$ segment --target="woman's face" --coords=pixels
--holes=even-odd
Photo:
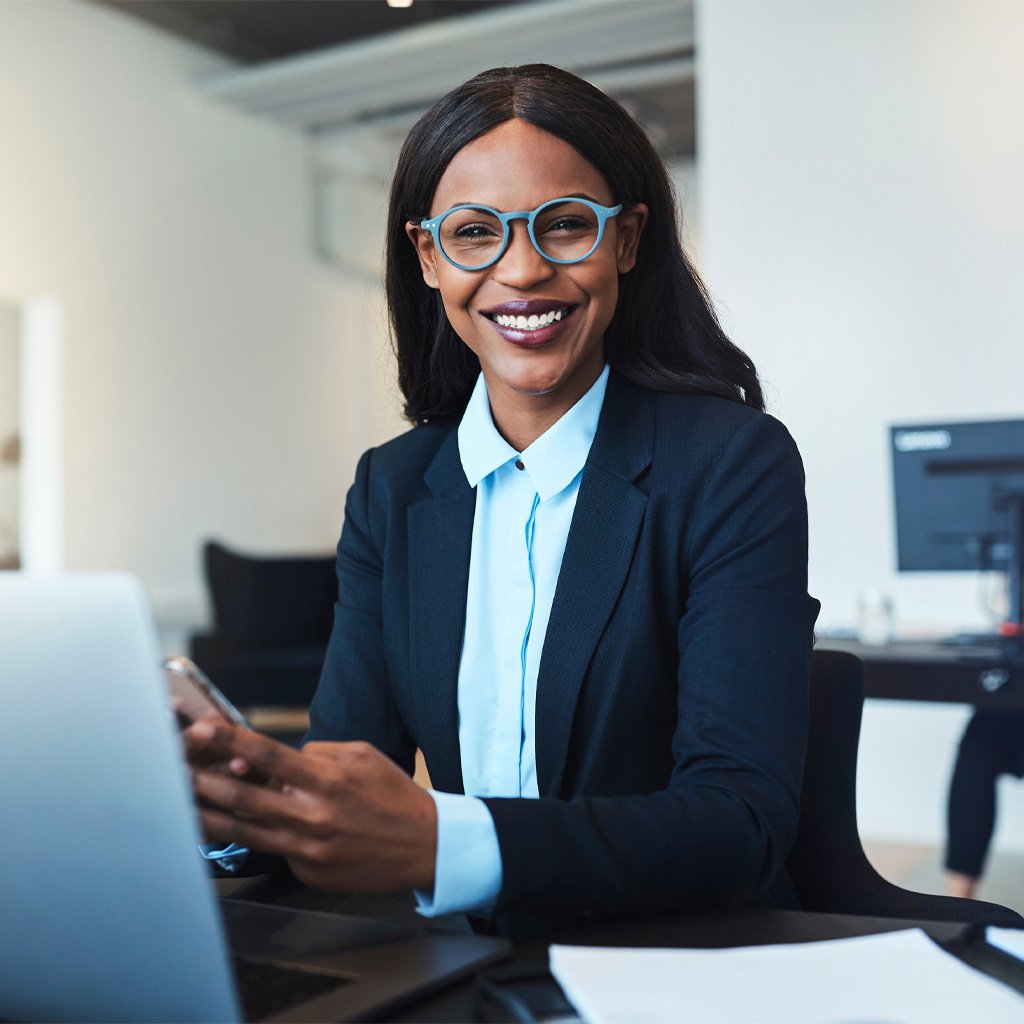
[[[410,221],[406,230],[417,249],[426,285],[439,290],[449,320],[456,333],[478,356],[487,385],[492,412],[500,429],[502,415],[542,404],[544,409],[562,414],[578,400],[599,376],[604,364],[603,337],[614,312],[618,293],[618,276],[634,267],[639,237],[646,219],[646,208],[640,204],[608,220],[604,236],[596,251],[582,262],[564,266],[546,260],[531,246],[525,220],[512,220],[509,247],[495,265],[470,272],[451,265],[436,250],[431,235]],[[512,119],[466,146],[452,159],[439,183],[430,210],[431,218],[458,204],[482,204],[502,212],[531,210],[550,199],[566,196],[584,197],[607,207],[618,203],[601,173],[566,142],[526,122]],[[561,319],[533,331],[501,324],[498,318],[551,314],[561,311]]]

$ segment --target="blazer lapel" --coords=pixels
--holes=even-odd
[[[612,373],[595,439],[585,466],[557,584],[539,669],[536,705],[536,755],[539,795],[557,798],[560,792],[574,715],[585,673],[628,575],[646,509],[647,495],[632,483],[651,463],[654,433],[653,397]]]
[[[440,790],[458,793],[464,792],[458,737],[457,680],[464,630],[469,566],[476,493],[468,484],[459,459],[457,432],[454,428],[439,450],[424,477],[432,496],[408,508],[410,619],[410,659],[423,745],[429,760],[432,784]]]

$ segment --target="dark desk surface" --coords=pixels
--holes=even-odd
[[[954,647],[932,642],[896,642],[881,646],[868,646],[853,640],[824,638],[815,645],[822,649],[847,651],[859,657],[864,666],[866,696],[875,698],[965,703],[989,710],[1024,711],[1024,657],[1007,658],[995,647]]]
[[[958,941],[964,934],[963,924],[773,910],[723,909],[668,914],[661,916],[599,923],[570,928],[537,940],[513,943],[512,960],[523,963],[546,964],[549,943],[644,947],[715,948],[834,939],[920,927],[939,942],[954,949],[956,955],[1004,981],[1024,994],[1024,967],[1016,963],[1008,964],[996,953],[964,947]],[[465,931],[469,928],[461,915],[429,921],[416,914],[411,894],[402,893],[379,896],[334,895],[254,879],[218,882],[221,895],[276,903],[282,905],[411,923],[425,931]],[[397,1022],[474,1021],[474,989],[472,981],[464,981],[426,998],[388,1018]]]

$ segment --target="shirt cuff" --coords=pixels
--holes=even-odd
[[[212,862],[224,872],[233,873],[241,867],[249,856],[249,849],[232,843],[225,847],[221,844],[211,843],[200,843],[200,851],[204,859]]]
[[[435,865],[435,885],[432,893],[416,892],[418,913],[428,917],[457,912],[483,911],[490,908],[496,900],[502,884],[502,865],[495,827],[489,811],[483,801],[475,797],[451,794],[428,790],[435,803],[437,814],[437,849]]]

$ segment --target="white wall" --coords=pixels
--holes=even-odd
[[[20,410],[18,383],[20,372],[20,327],[18,309],[0,301],[0,565],[18,554],[19,510],[18,467],[3,462],[2,448],[18,433]]]
[[[731,335],[750,353],[766,379],[771,410],[788,424],[802,448],[808,474],[812,592],[822,600],[821,627],[851,625],[859,591],[876,587],[892,596],[903,628],[985,626],[971,574],[896,574],[886,429],[891,422],[1024,417],[1024,59],[1024,4],[995,2],[901,3],[843,0],[827,3],[705,1],[698,6],[699,162],[704,268]],[[861,775],[862,821],[865,833],[935,841],[941,836],[944,789],[964,709],[871,703],[866,713]],[[1024,798],[1018,785],[1004,802],[1001,840],[1024,847]]]
[[[700,179],[696,162],[693,158],[679,160],[669,165],[671,178],[676,194],[679,215],[681,222],[681,234],[684,248],[699,273],[703,274],[702,254],[703,246],[701,214]]]
[[[10,0],[0,5],[0,124],[5,125],[0,175],[0,295],[18,302],[43,294],[57,298],[64,312],[64,509],[66,566],[73,569],[126,568],[140,573],[166,621],[192,622],[203,615],[198,545],[209,534],[254,550],[331,550],[336,542],[345,490],[371,429],[369,389],[382,339],[369,337],[363,322],[366,285],[314,260],[306,143],[300,136],[202,99],[192,82],[222,65],[216,57],[116,12],[79,2]]]

